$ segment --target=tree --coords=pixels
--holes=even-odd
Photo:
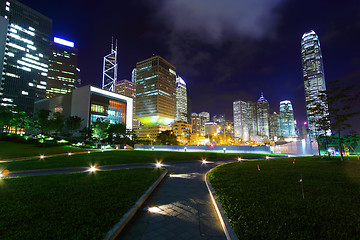
[[[17,110],[13,111],[12,118],[10,122],[10,125],[15,128],[15,132],[17,135],[17,129],[22,127],[26,129],[31,127],[32,121],[28,115],[23,111],[15,111]]]
[[[319,97],[323,102],[328,104],[319,104],[315,107],[316,111],[320,112],[322,117],[314,119],[314,124],[318,126],[318,129],[329,129],[330,126],[331,131],[337,135],[339,144],[339,151],[341,158],[341,162],[345,161],[343,157],[342,142],[342,134],[351,126],[348,122],[351,118],[360,113],[360,112],[352,110],[352,103],[354,103],[355,95],[352,94],[353,86],[344,86],[337,80],[329,83],[329,88],[325,91],[321,91]],[[328,114],[325,113],[328,112]]]
[[[68,131],[70,134],[70,136],[73,136],[74,132],[76,132],[81,127],[81,123],[83,120],[83,119],[77,116],[71,116],[65,119],[65,126]]]
[[[51,121],[51,127],[52,129],[55,133],[57,135],[62,132],[62,130],[64,126],[64,122],[65,118],[64,115],[59,112],[55,112],[52,117],[50,121]]]
[[[177,140],[175,135],[174,135],[172,131],[168,130],[161,132],[157,137],[157,142],[162,144],[165,145],[177,145],[179,144]]]
[[[133,130],[127,129],[125,125],[121,123],[117,123],[115,124],[111,124],[108,130],[109,136],[110,141],[121,144],[132,144],[134,136]]]
[[[110,125],[110,123],[106,121],[102,120],[98,118],[92,125],[92,137],[96,139],[99,144],[102,140],[107,139],[109,134],[108,134],[107,130],[109,129]]]
[[[13,117],[13,109],[12,107],[4,106],[0,106],[0,124],[1,132],[3,132],[5,130],[6,133],[11,125],[11,121]],[[4,129],[5,128],[7,129]]]
[[[49,134],[50,130],[51,130],[51,126],[50,115],[51,111],[50,110],[46,110],[42,109],[37,112],[37,120],[39,124],[40,130],[42,134]]]

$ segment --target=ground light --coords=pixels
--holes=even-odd
[[[239,161],[243,161],[242,160],[239,156],[237,160]]]
[[[156,162],[156,167],[158,168],[160,168],[164,165],[160,162]]]
[[[150,207],[149,206],[148,211],[152,213],[156,213],[162,211],[157,207]]]
[[[72,153],[69,152],[68,154],[70,157]]]
[[[202,160],[202,164],[204,164],[209,163],[205,160],[206,159]]]
[[[90,154],[90,151],[88,151],[88,154]]]
[[[90,166],[89,170],[87,171],[91,172],[94,172],[98,170],[95,166]]]
[[[45,156],[44,155],[40,155],[40,159],[44,159]]]

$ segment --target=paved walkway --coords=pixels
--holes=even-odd
[[[165,239],[173,239],[177,240],[194,239],[208,239],[215,240],[226,239],[213,205],[205,183],[204,177],[206,172],[217,165],[222,163],[234,161],[234,160],[222,161],[210,161],[206,164],[202,164],[200,161],[188,163],[177,163],[167,164],[165,167],[172,173],[162,182],[144,205],[144,210],[138,214],[132,222],[130,222],[129,226],[117,239],[139,239],[143,240],[152,239],[160,240]]]

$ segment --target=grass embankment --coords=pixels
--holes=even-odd
[[[164,170],[147,168],[145,169],[137,169],[110,171],[99,171],[95,173],[78,173],[55,175],[0,179],[0,239],[102,239],[106,234],[135,203],[138,199],[156,180]]]
[[[157,161],[167,162],[184,161],[207,159],[219,159],[236,158],[240,156],[249,158],[264,157],[264,155],[256,154],[242,154],[220,153],[194,152],[177,152],[155,151],[145,151],[123,150],[116,150],[112,151],[98,152],[87,154],[88,153],[68,156],[64,156],[46,157],[43,159],[38,158],[36,159],[20,160],[8,162],[0,164],[0,170],[7,169],[11,171],[23,170],[42,169],[76,167],[85,167],[96,164],[101,166],[106,165],[122,164],[141,163],[153,163]]]
[[[87,150],[79,148],[68,146],[61,146],[63,145],[55,146],[46,146],[46,144],[32,144],[16,143],[8,141],[0,141],[0,160],[3,159],[14,158],[27,157],[45,155],[59,154],[63,153],[74,152],[82,152]]]
[[[220,166],[210,172],[209,178],[232,226],[240,239],[358,239],[360,231],[360,174],[360,162],[356,157],[346,160],[342,165],[339,158],[331,159],[316,157],[296,158],[294,165],[293,158],[251,161],[228,164]],[[302,197],[302,186],[298,181],[302,176],[305,200]],[[260,171],[256,168],[259,164]]]

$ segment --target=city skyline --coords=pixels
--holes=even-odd
[[[288,99],[293,103],[295,119],[300,123],[306,120],[305,101],[302,74],[300,41],[303,33],[312,30],[316,32],[321,40],[325,72],[327,83],[339,78],[351,81],[360,75],[358,36],[359,23],[354,7],[356,1],[348,1],[339,8],[336,4],[322,2],[312,3],[313,8],[307,8],[307,2],[298,3],[294,1],[272,1],[265,5],[266,9],[259,10],[255,7],[224,1],[225,11],[229,16],[228,20],[216,10],[212,16],[206,8],[200,8],[199,15],[209,19],[211,23],[220,23],[217,33],[208,31],[208,25],[204,25],[203,29],[198,33],[184,23],[180,26],[175,16],[165,23],[164,9],[172,7],[171,3],[162,2],[162,6],[156,8],[154,1],[133,1],[129,3],[117,3],[110,8],[110,5],[78,11],[82,5],[65,1],[58,5],[44,1],[33,1],[25,0],[21,2],[45,15],[53,20],[53,34],[72,41],[79,50],[79,66],[81,70],[83,85],[91,84],[100,87],[102,75],[102,58],[108,51],[112,36],[119,39],[118,48],[119,79],[131,79],[131,72],[137,62],[150,57],[154,54],[162,56],[177,68],[177,73],[183,77],[188,86],[188,93],[192,99],[192,112],[208,111],[213,115],[225,113],[227,119],[232,119],[232,102],[238,99],[250,100],[258,96],[262,90],[267,97],[271,113],[278,102]],[[244,6],[250,11],[258,11],[261,19],[252,19],[248,17],[238,19],[230,12],[229,7],[239,8]],[[265,28],[258,27],[252,32],[244,26],[238,26],[233,30],[231,20],[240,20],[253,24],[264,19],[269,21],[269,25]],[[185,2],[179,6],[179,14],[184,13],[184,7],[194,7]],[[105,18],[101,17],[106,11],[109,17]],[[306,10],[307,14],[303,18],[301,13]],[[189,20],[194,20],[194,16],[189,16]],[[197,24],[206,24],[202,20]],[[196,5],[201,7],[202,1]],[[108,24],[110,20],[115,24]],[[317,10],[324,7],[323,11]],[[196,23],[194,28],[199,27]]]

